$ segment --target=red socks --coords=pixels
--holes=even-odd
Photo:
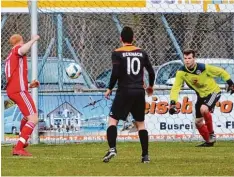
[[[209,142],[209,132],[206,125],[204,123],[201,127],[197,127],[198,130],[200,134],[206,142]]]
[[[214,133],[213,127],[212,116],[210,112],[208,112],[203,115],[205,120],[205,123],[210,134]]]
[[[20,132],[21,132],[23,127],[24,127],[28,120],[26,119],[28,118],[23,117],[23,119],[21,121],[20,128]]]
[[[16,149],[21,149],[25,146],[24,145],[27,141],[32,133],[35,126],[35,124],[31,122],[27,122],[23,128],[22,129],[21,133],[20,138],[16,146]]]

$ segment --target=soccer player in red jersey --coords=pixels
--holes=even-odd
[[[35,126],[38,122],[38,116],[34,102],[31,96],[28,91],[28,88],[34,88],[39,86],[39,82],[36,80],[32,81],[28,86],[28,75],[27,58],[26,54],[30,49],[33,44],[40,38],[38,35],[32,36],[32,39],[25,44],[22,36],[18,34],[15,34],[11,36],[9,41],[12,46],[12,48],[6,60],[5,71],[7,82],[7,86],[6,88],[8,97],[15,102],[18,106],[24,117],[21,122],[20,131],[20,136],[19,140],[13,150],[12,154],[22,156],[31,156],[32,154],[28,152],[24,149],[27,145],[27,141],[32,133]]]

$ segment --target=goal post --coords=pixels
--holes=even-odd
[[[29,5],[30,10],[31,20],[31,36],[39,34],[38,33],[38,21],[37,4],[37,0],[33,0],[35,1],[30,2],[30,7]],[[32,45],[31,52],[32,72],[32,79],[30,80],[38,80],[38,42],[36,42]],[[32,144],[38,144],[39,142],[39,138],[38,125],[36,125],[34,129],[32,134],[31,139]],[[31,92],[36,108],[38,108],[38,88],[33,88]]]

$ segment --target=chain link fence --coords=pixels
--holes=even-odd
[[[38,33],[41,37],[38,43],[39,67],[39,78],[41,85],[39,89],[39,107],[41,110],[40,116],[50,120],[49,124],[50,136],[66,136],[61,134],[62,129],[67,130],[67,125],[73,124],[68,122],[63,118],[75,114],[79,119],[74,119],[69,121],[76,121],[84,127],[89,127],[89,135],[92,135],[92,125],[103,129],[97,130],[100,136],[105,135],[105,130],[107,115],[111,105],[111,101],[104,100],[102,94],[92,94],[84,95],[85,98],[79,95],[66,95],[68,91],[73,91],[78,88],[88,88],[83,76],[76,80],[68,79],[65,73],[65,68],[68,63],[73,61],[80,62],[82,66],[93,85],[99,88],[106,88],[112,68],[111,59],[111,52],[116,48],[121,46],[119,27],[128,26],[132,27],[135,33],[135,45],[144,49],[149,55],[150,60],[156,71],[158,67],[168,62],[181,59],[176,47],[178,47],[182,50],[186,48],[194,48],[197,52],[197,57],[207,59],[211,58],[234,59],[234,13],[166,13],[162,14],[158,13],[124,13],[120,14],[102,13],[51,13],[42,13],[39,8],[38,21]],[[2,90],[4,90],[6,82],[4,78],[4,62],[11,48],[8,42],[11,35],[15,33],[19,33],[23,36],[25,41],[29,41],[31,32],[30,21],[30,15],[26,14],[0,14],[8,16],[6,22],[2,29],[1,57],[2,59]],[[154,135],[154,131],[157,130],[156,126],[164,126],[159,120],[155,123],[154,116],[149,115],[148,119],[150,135]],[[192,118],[185,114],[180,116],[181,122],[187,122],[193,132],[195,132],[195,127],[192,127]],[[165,115],[167,126],[173,126],[176,122],[175,120],[171,121],[169,115]],[[169,99],[165,96],[169,92],[156,92],[162,96],[158,100]],[[170,73],[174,68],[178,69],[177,65],[174,64],[163,73]],[[176,46],[169,33],[168,28],[172,31],[178,45]],[[152,108],[152,100],[148,100],[151,112],[157,111],[158,107]],[[76,135],[80,135],[78,125],[78,130],[73,129]],[[97,107],[93,102],[98,100],[101,100]],[[231,129],[225,130],[227,134],[234,132]],[[98,84],[97,80],[102,80],[106,84]],[[234,75],[234,68],[228,69]],[[59,119],[52,116],[63,117],[59,123]],[[189,95],[189,99],[194,102],[194,98]],[[29,73],[31,73],[30,60],[29,62]],[[229,99],[229,96],[225,95],[225,99]],[[62,60],[58,57],[61,53]],[[221,115],[216,112],[217,117]],[[91,107],[86,107],[88,103]],[[30,52],[27,56],[31,57]],[[168,127],[165,131],[169,132]],[[183,94],[182,98],[187,95]],[[165,19],[168,24],[166,26]],[[96,107],[99,111],[95,111]],[[64,110],[72,110],[67,112]]]
[[[116,23],[113,19],[113,15],[117,17],[119,25],[124,26],[129,26],[133,28],[135,33],[135,44],[148,52],[150,60],[154,66],[159,66],[169,61],[180,59],[179,55],[168,33],[162,20],[162,14],[93,14],[71,13],[65,13],[61,14],[62,19],[61,24],[58,24],[58,14],[52,13],[39,13],[38,32],[41,37],[39,44],[39,57],[43,57],[47,48],[52,38],[56,39],[49,53],[48,63],[52,57],[55,61],[58,56],[58,45],[62,45],[62,55],[64,59],[69,59],[74,60],[74,56],[67,44],[67,41],[71,45],[74,51],[79,58],[84,68],[90,76],[93,81],[101,74],[108,69],[111,69],[111,52],[116,48],[121,46],[119,32]],[[196,50],[198,58],[233,58],[234,54],[234,17],[233,13],[185,13],[181,14],[163,14],[176,39],[181,50],[185,48],[192,48]],[[10,48],[8,41],[10,36],[15,33],[22,34],[26,42],[30,37],[30,16],[26,14],[1,14],[9,16],[3,28],[2,35],[2,48],[1,57],[4,65],[4,59],[6,58]],[[58,34],[63,36],[62,41],[58,41]],[[62,34],[57,33],[61,29]],[[53,71],[44,71],[48,73]]]

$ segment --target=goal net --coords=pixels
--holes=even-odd
[[[106,139],[105,134],[108,124],[108,115],[115,93],[109,101],[104,98],[103,93],[109,82],[112,67],[111,60],[111,52],[116,48],[121,46],[120,39],[120,32],[123,26],[129,26],[133,28],[135,35],[134,44],[144,49],[148,54],[156,74],[154,97],[146,97],[146,124],[151,140],[197,140],[201,138],[198,134],[194,124],[196,96],[194,92],[189,90],[185,85],[181,91],[178,106],[181,113],[171,116],[168,112],[170,90],[176,72],[183,64],[182,50],[186,48],[194,48],[197,52],[197,61],[222,67],[229,72],[234,80],[234,1],[218,1],[211,4],[207,1],[172,1],[148,0],[130,1],[126,0],[112,1],[43,1],[38,0],[38,33],[41,37],[38,46],[39,61],[38,68],[38,76],[40,83],[38,108],[40,117],[39,128],[41,141],[56,143],[80,141],[102,141]],[[10,49],[8,42],[9,37],[16,32],[24,36],[25,41],[29,40],[31,31],[30,20],[30,2],[24,1],[16,1],[2,3],[2,41],[1,45],[2,71],[2,91],[5,103],[5,118],[10,107],[18,110],[8,99],[5,93],[4,66],[4,62]],[[234,139],[234,112],[233,107],[234,97],[225,92],[225,82],[220,79],[216,79],[223,92],[220,100],[216,105],[213,115],[214,127],[218,139]],[[126,122],[120,122],[118,129],[118,139],[126,141],[138,139],[137,133],[132,116],[130,114]],[[65,72],[66,66],[72,62],[78,63],[83,69],[82,75],[77,79],[69,79]],[[29,80],[31,76],[31,60],[29,60]],[[20,116],[12,113],[10,116],[20,120]],[[16,14],[12,2],[19,8]],[[29,59],[32,54],[28,53]],[[147,72],[145,78],[147,83]]]

